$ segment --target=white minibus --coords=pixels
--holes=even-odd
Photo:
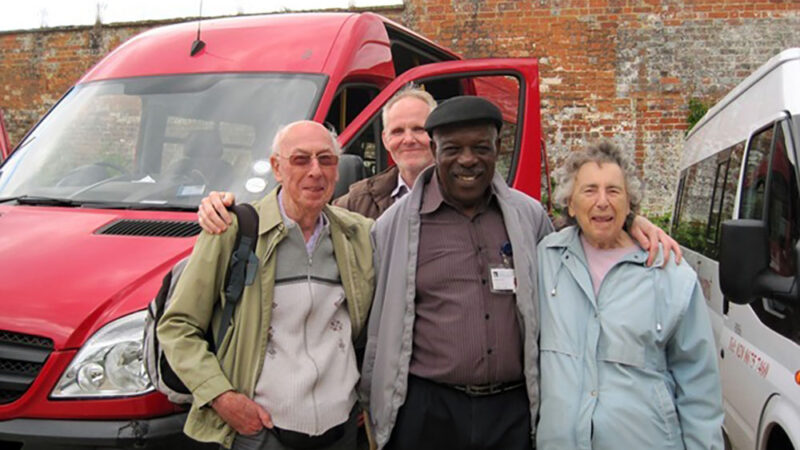
[[[703,117],[687,136],[682,154],[679,186],[672,217],[671,232],[684,248],[686,259],[697,272],[710,310],[722,380],[725,413],[724,428],[727,444],[734,449],[769,450],[800,449],[800,295],[798,291],[800,246],[800,188],[798,184],[798,151],[800,147],[800,48],[792,48],[777,54],[730,92]]]

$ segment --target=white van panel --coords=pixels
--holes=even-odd
[[[772,58],[727,95],[704,116],[687,137],[680,165],[681,169],[704,159],[720,150],[744,140],[754,131],[775,118],[779,111],[800,112],[800,81],[797,77],[800,72],[800,48],[792,48],[784,51]]]
[[[704,254],[684,247],[685,259],[696,271],[706,298],[718,351],[717,360],[720,367],[725,413],[724,427],[734,449],[763,450],[768,449],[766,440],[775,426],[784,431],[795,450],[800,450],[800,385],[796,381],[796,372],[800,371],[800,344],[771,328],[760,319],[751,305],[725,304],[719,281],[719,263]],[[681,163],[681,174],[690,167],[736,145],[747,141],[756,132],[779,119],[795,118],[793,122],[785,122],[783,132],[788,137],[793,126],[794,142],[797,147],[797,116],[800,112],[800,48],[793,48],[782,52],[771,59],[734,89],[709,111],[686,138]],[[745,158],[742,165],[734,170],[739,179],[732,217],[738,218]],[[792,164],[796,164],[798,150],[789,143],[787,155]],[[781,450],[790,444],[782,443]]]

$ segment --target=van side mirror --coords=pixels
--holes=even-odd
[[[793,276],[780,276],[769,268],[769,248],[766,224],[761,220],[740,219],[727,221],[722,224],[719,263],[720,288],[729,301],[739,304],[746,304],[760,297],[765,297],[784,302],[794,302],[798,300],[797,273]],[[796,247],[795,258],[800,253]]]

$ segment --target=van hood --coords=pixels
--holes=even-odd
[[[197,219],[194,213],[143,211],[127,211],[27,206],[0,206],[0,311],[0,329],[52,338],[56,349],[77,348],[95,331],[110,320],[145,308],[160,286],[161,278],[172,265],[191,251],[196,237],[185,238],[97,234],[105,226],[123,219],[140,220],[166,220],[186,223]]]

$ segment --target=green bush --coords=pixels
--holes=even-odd
[[[708,110],[709,106],[701,100],[697,98],[689,98],[688,108],[687,123],[688,124],[687,133],[695,126],[706,113]]]

